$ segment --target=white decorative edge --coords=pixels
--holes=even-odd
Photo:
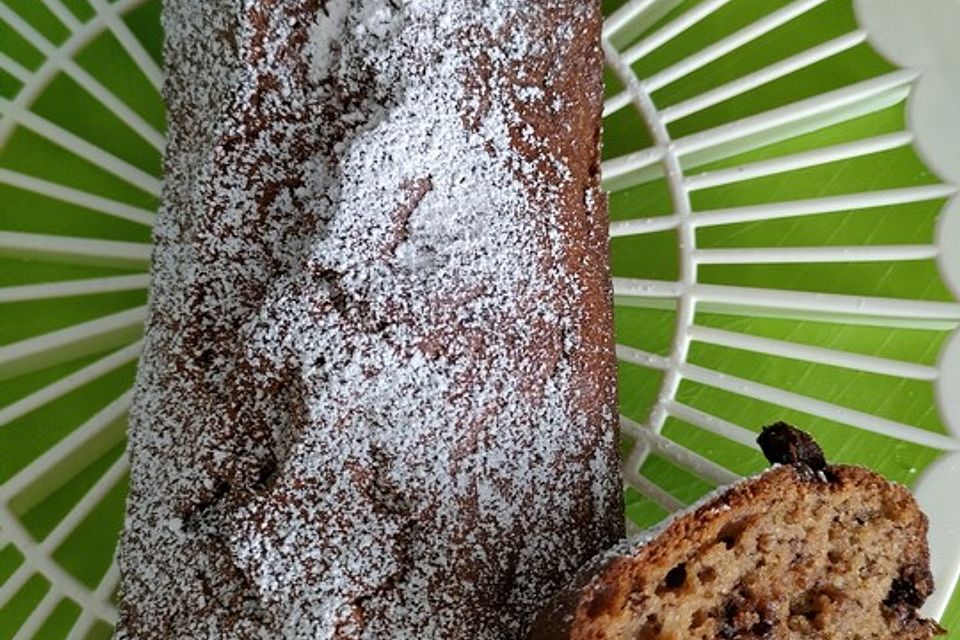
[[[55,550],[119,482],[128,469],[127,455],[121,456],[41,542],[36,541],[9,509],[12,497],[22,498],[43,485],[41,476],[64,462],[75,447],[84,446],[102,452],[120,438],[131,396],[128,392],[108,404],[60,442],[0,486],[0,548],[11,543],[24,557],[19,567],[0,584],[0,607],[4,606],[33,576],[42,576],[49,584],[48,590],[20,626],[14,640],[33,638],[62,599],[73,600],[82,610],[72,625],[66,640],[84,639],[99,621],[114,625],[118,615],[111,598],[120,580],[116,556],[94,589],[79,581],[52,558]],[[74,56],[106,31],[116,38],[150,83],[159,90],[162,77],[160,69],[123,21],[124,16],[147,0],[88,0],[95,14],[83,24],[58,0],[44,0],[44,5],[71,31],[63,43],[52,43],[5,3],[0,1],[0,19],[45,56],[43,64],[31,71],[0,54],[0,67],[23,84],[14,99],[0,99],[0,147],[17,127],[24,127],[149,194],[159,195],[160,181],[118,157],[30,111],[34,101],[58,74],[63,72],[155,148],[161,151],[164,140],[159,132],[74,61]],[[137,358],[140,343],[127,344],[139,334],[143,323],[143,308],[129,310],[0,347],[0,380],[16,373],[21,365],[30,370],[49,356],[73,357],[119,345],[128,345],[0,411],[0,428],[29,411]],[[147,267],[150,245],[12,232],[0,232],[0,252],[9,255],[42,253],[52,261]],[[152,227],[154,212],[6,169],[0,169],[0,183],[39,193],[126,220]],[[146,273],[137,276],[0,288],[0,303],[145,287],[149,278]]]
[[[931,562],[936,590],[923,608],[927,614],[938,619],[944,614],[960,581],[960,512],[957,493],[960,488],[960,453],[952,452],[945,455],[925,470],[915,486],[917,498],[922,508],[931,519],[930,538]],[[960,434],[960,407],[955,396],[960,389],[960,330],[951,337],[941,355],[939,367],[940,375],[936,387],[936,393],[942,417],[949,431],[956,436]],[[960,255],[954,254],[955,259],[960,260]]]
[[[908,98],[907,109],[908,128],[914,135],[914,147],[927,165],[946,183],[960,185],[960,127],[956,114],[960,99],[960,41],[956,36],[960,18],[960,3],[956,0],[854,0],[858,21],[874,48],[900,67],[917,71],[917,80]],[[957,492],[960,487],[960,453],[950,452],[926,469],[915,486],[918,501],[931,518],[930,539],[931,559],[937,590],[925,605],[925,613],[937,618],[943,615],[960,578],[960,513]],[[960,335],[960,331],[950,338],[939,357],[936,396],[941,416],[952,437],[960,438],[960,403],[955,395],[960,391]],[[937,232],[938,262],[944,280],[954,295],[960,298],[960,199],[954,197],[942,210]]]
[[[691,166],[892,104],[909,95],[909,129],[926,164],[948,183],[960,185],[960,129],[954,125],[951,109],[960,99],[960,47],[953,44],[952,32],[960,21],[960,3],[956,0],[854,0],[862,28],[656,114],[650,111],[649,92],[691,72],[817,6],[826,0],[796,0],[609,101],[610,110],[632,103],[650,120],[674,120],[859,44],[866,36],[874,47],[904,69],[739,122],[672,141],[661,124],[655,148],[604,163],[605,181],[634,180],[646,173],[666,174],[679,205],[675,216],[614,225],[615,236],[652,232],[660,224],[689,236],[691,225],[708,225],[942,198],[955,193],[953,188],[936,185],[841,198],[831,198],[687,215],[687,191],[787,169],[784,163],[800,167],[910,144],[910,135],[895,134],[748,166],[725,172],[684,176],[683,163]],[[926,470],[916,488],[923,508],[934,516],[931,528],[932,562],[939,588],[925,609],[934,617],[943,614],[960,573],[960,513],[950,490],[960,485],[960,405],[946,402],[960,387],[960,335],[954,335],[935,369],[873,359],[866,361],[847,354],[805,350],[800,356],[839,358],[841,367],[896,367],[896,375],[936,381],[939,409],[953,437],[942,436],[754,384],[749,393],[776,403],[822,413],[839,421],[951,451]],[[31,102],[56,73],[64,71],[154,146],[160,149],[163,137],[71,61],[74,53],[104,29],[110,29],[156,87],[162,74],[118,17],[145,0],[89,0],[97,15],[82,25],[56,0],[44,0],[74,33],[63,45],[52,47],[0,3],[0,12],[47,54],[47,61],[33,73],[5,58],[0,65],[26,84],[13,101],[0,101],[0,144],[16,125],[23,125],[149,193],[157,194],[159,181],[30,112]],[[755,297],[745,302],[743,290],[696,284],[694,265],[734,261],[768,261],[773,253],[698,251],[690,242],[684,261],[689,267],[679,283],[626,281],[615,283],[620,294],[645,290],[644,297],[668,298],[688,316],[693,304],[748,306],[757,314],[835,313],[872,324],[918,323],[931,330],[938,323],[953,327],[960,318],[960,305],[902,300],[868,300],[826,295],[799,304],[793,292],[749,291]],[[730,472],[660,436],[656,428],[670,414],[749,446],[753,436],[739,427],[671,401],[678,377],[667,375],[666,391],[649,425],[639,425],[625,419],[624,430],[637,436],[644,446],[695,470],[714,483],[730,482]],[[685,364],[685,351],[691,338],[764,351],[796,346],[745,340],[744,336],[692,327],[684,322],[670,359],[620,347],[620,357],[657,368],[723,386],[746,384]],[[16,637],[27,637],[43,623],[63,590],[83,604],[84,613],[71,632],[70,639],[81,638],[98,616],[109,621],[116,613],[108,599],[117,578],[115,563],[95,591],[59,579]],[[948,286],[960,298],[960,199],[953,199],[941,214],[936,246],[887,247],[884,255],[893,261],[937,257]],[[152,213],[5,170],[0,173],[0,182],[43,192],[149,225]],[[731,0],[709,0],[626,52],[627,62],[722,7]],[[24,577],[38,571],[56,579],[58,567],[15,526],[0,527],[0,538],[31,550],[19,573]],[[630,0],[619,15],[634,30],[650,24],[679,3],[675,0]],[[65,254],[55,239],[7,233],[0,240],[0,249],[34,251],[41,245],[52,255]],[[69,259],[117,260],[117,246],[96,243],[66,247]],[[835,254],[806,248],[801,252],[774,254],[784,262],[835,261]],[[25,287],[0,291],[7,299],[23,299],[67,291]],[[609,19],[604,32],[609,57],[628,32],[617,33],[617,14]],[[79,283],[83,290],[127,288],[144,283],[121,281]],[[651,483],[646,490],[674,509],[683,505]],[[142,264],[143,248],[131,245],[120,258]],[[31,343],[0,353],[0,360],[21,358]],[[108,415],[93,418],[81,433],[97,431]],[[0,586],[0,601],[19,583],[12,579]],[[127,398],[120,398],[104,410],[108,413],[122,410]],[[121,473],[126,463],[121,459],[101,486]],[[0,503],[0,520],[10,515]],[[47,395],[67,388],[59,383]],[[113,355],[94,366],[108,366]]]
[[[652,134],[653,146],[603,162],[604,185],[612,191],[662,177],[669,185],[674,214],[612,222],[611,236],[633,236],[674,229],[681,238],[681,274],[678,282],[615,278],[614,289],[620,303],[676,309],[678,320],[668,358],[618,344],[618,359],[664,372],[656,404],[643,424],[623,418],[620,427],[637,442],[625,461],[625,482],[670,512],[682,506],[677,499],[636,472],[649,452],[655,451],[710,482],[722,484],[725,470],[659,435],[667,414],[749,446],[753,436],[738,426],[680,404],[674,398],[680,377],[943,451],[947,455],[919,478],[918,497],[934,517],[931,526],[932,559],[939,589],[926,608],[931,615],[942,616],[957,580],[960,541],[948,488],[960,485],[960,466],[953,463],[960,448],[957,408],[946,404],[960,368],[958,348],[946,349],[937,367],[876,358],[691,326],[691,308],[717,305],[750,313],[800,319],[809,316],[838,321],[943,331],[958,328],[960,304],[896,298],[873,298],[705,285],[696,281],[698,264],[798,263],[867,260],[938,260],[948,285],[960,298],[960,217],[956,198],[942,212],[935,244],[876,247],[815,247],[712,250],[696,249],[694,230],[701,227],[955,198],[960,180],[960,129],[952,123],[952,109],[960,100],[960,85],[951,70],[960,68],[960,54],[951,33],[960,22],[958,0],[854,0],[860,28],[660,111],[649,94],[819,6],[826,0],[795,0],[647,78],[637,78],[631,64],[732,1],[707,0],[620,51],[635,20],[647,26],[672,0],[631,0],[607,20],[603,35],[605,58],[625,89],[605,101],[604,116],[633,106]],[[765,353],[789,351],[796,357],[864,371],[881,371],[908,379],[935,381],[939,404],[950,433],[946,435],[687,364],[686,352],[692,339]],[[691,217],[690,191],[914,144],[930,168],[947,183],[697,212]],[[895,71],[779,108],[673,140],[665,124],[813,64],[866,41],[900,67]],[[908,130],[715,172],[686,175],[685,169],[885,108],[908,99]]]

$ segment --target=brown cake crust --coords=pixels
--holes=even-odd
[[[166,0],[165,11],[169,135],[163,205],[156,228],[151,308],[130,424],[131,489],[121,551],[122,585],[118,638],[460,638],[500,640],[521,636],[539,605],[587,560],[622,534],[606,207],[599,185],[599,124],[602,105],[599,2],[480,0]]]
[[[778,450],[808,451],[789,465],[779,466],[735,485],[674,520],[652,538],[600,556],[538,615],[530,634],[531,640],[577,640],[697,638],[867,638],[927,639],[944,632],[934,622],[920,618],[917,610],[933,589],[926,538],[928,522],[907,490],[862,467],[831,465],[814,474],[804,460],[816,463],[817,455],[788,431],[777,429],[781,444],[792,445]],[[857,576],[847,577],[848,563],[855,564],[860,544],[870,557]],[[870,526],[879,521],[888,539],[870,538]],[[836,521],[823,523],[829,509]],[[877,619],[889,628],[876,632]],[[784,552],[790,556],[789,562],[778,564]],[[846,625],[858,625],[856,635]]]

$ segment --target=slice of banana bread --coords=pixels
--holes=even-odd
[[[595,560],[572,588],[554,598],[533,622],[531,640],[588,640],[781,639],[806,638],[866,640],[878,639],[921,640],[945,633],[934,621],[923,619],[917,610],[933,589],[927,542],[927,521],[907,489],[859,466],[826,465],[821,448],[806,434],[782,423],[765,428],[758,441],[774,468],[732,486],[671,521],[657,535],[610,552]]]

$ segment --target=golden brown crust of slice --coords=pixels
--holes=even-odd
[[[534,621],[530,640],[602,640],[620,638],[635,640],[679,640],[689,638],[792,638],[927,639],[944,632],[934,622],[920,618],[917,610],[933,589],[927,542],[927,520],[907,490],[862,467],[830,466],[815,474],[801,463],[777,467],[735,485],[688,514],[678,517],[651,541],[623,556],[609,555],[584,571],[572,587],[555,598]]]

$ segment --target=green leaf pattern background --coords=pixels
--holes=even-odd
[[[834,461],[865,464],[909,486],[946,450],[957,448],[937,409],[935,384],[939,354],[960,321],[960,308],[937,271],[937,220],[955,189],[929,170],[911,144],[905,106],[914,76],[887,61],[872,48],[849,0],[606,0],[608,55],[603,174],[610,193],[612,249],[628,518],[642,528],[721,485],[766,466],[752,439],[761,425],[782,418],[811,430]],[[160,0],[0,0],[0,638],[93,640],[111,635],[117,577],[114,553],[126,489],[125,424],[147,296],[150,232],[161,181],[162,133]],[[690,215],[677,216],[677,184],[663,174],[670,157],[680,169]],[[637,85],[662,127],[651,131],[638,109]],[[960,628],[960,599],[954,598],[943,619],[947,627]],[[762,304],[744,295],[745,288],[776,292]]]

